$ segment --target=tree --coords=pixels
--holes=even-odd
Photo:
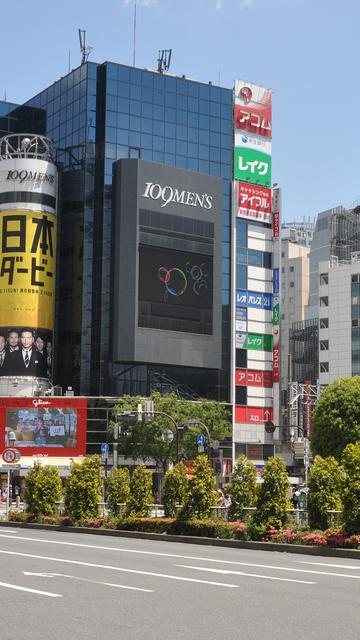
[[[314,410],[313,419],[313,429],[311,447],[314,455],[319,455],[323,457],[333,456],[339,461],[343,451],[347,444],[354,443],[360,440],[360,375],[349,378],[341,378],[329,385],[323,390]]]
[[[354,444],[350,444],[345,448],[342,459],[345,475],[343,487],[343,517],[346,530],[351,534],[358,534],[360,531],[360,442]]]
[[[165,475],[163,500],[165,515],[171,517],[176,517],[179,505],[183,506],[186,502],[189,490],[189,482],[187,476],[187,471],[184,464],[181,463],[176,465],[171,469],[167,471]]]
[[[152,481],[152,476],[151,472],[147,470],[145,464],[141,464],[136,467],[131,477],[130,484],[130,496],[127,505],[126,513],[128,516],[139,517],[145,517],[149,515],[150,505],[153,504]]]
[[[111,514],[118,515],[121,509],[120,505],[125,504],[128,502],[130,495],[130,475],[129,470],[126,468],[113,469],[107,481],[107,506]]]
[[[228,512],[228,516],[229,520],[243,520],[247,513],[245,508],[254,506],[256,499],[256,469],[254,464],[242,454],[238,459],[230,481],[227,486],[227,495],[231,498],[231,503]]]
[[[215,490],[216,482],[214,474],[206,455],[200,455],[194,460],[193,467],[193,476],[190,480],[189,485],[189,492],[184,504],[184,506],[180,513],[182,518],[197,518],[201,519],[211,517],[211,507],[217,504],[217,495]]]
[[[308,484],[309,491],[308,498],[308,505],[309,523],[312,528],[325,529],[332,525],[332,516],[329,511],[342,509],[341,494],[344,477],[343,470],[341,466],[333,456],[323,458],[320,456],[316,456],[309,475]]]
[[[29,470],[26,477],[25,492],[24,498],[30,512],[36,516],[40,515],[55,515],[58,510],[58,505],[62,496],[62,484],[58,469],[52,466],[42,466],[40,462],[35,462],[34,466]]]
[[[289,488],[290,487],[287,474],[285,463],[280,457],[275,456],[268,459],[265,465],[263,475],[263,482],[260,486],[258,493],[256,504],[256,510],[253,519],[253,525],[265,532],[271,528],[279,529],[286,525],[288,517],[287,510],[289,506],[288,498]]]
[[[155,414],[150,421],[138,421],[136,415],[138,403],[144,402],[144,398],[124,396],[113,412],[120,413],[129,411],[135,414],[135,419],[130,423],[126,421],[120,422],[122,434],[119,438],[119,452],[127,458],[140,459],[145,463],[154,460],[159,467],[166,471],[170,462],[176,462],[177,436],[179,437],[179,451],[184,452],[187,459],[193,459],[197,453],[196,435],[204,432],[204,427],[200,425],[189,429],[189,420],[198,419],[206,425],[213,439],[220,440],[231,435],[231,431],[227,407],[222,404],[212,401],[203,400],[198,402],[192,402],[178,399],[174,393],[162,395],[156,392],[149,397],[154,403]],[[163,432],[169,429],[173,432],[174,437],[172,443],[164,442],[162,438]],[[114,431],[114,424],[112,421],[109,428],[112,434]]]
[[[103,486],[102,477],[101,461],[99,456],[92,456],[84,459],[83,463],[72,463],[70,474],[66,480],[65,503],[65,510],[72,520],[76,521],[82,519],[98,517],[99,508],[102,498],[102,490]]]

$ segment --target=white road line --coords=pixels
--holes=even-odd
[[[154,590],[150,589],[141,588],[124,585],[105,582],[95,580],[81,577],[58,573],[41,573],[29,572],[23,571],[23,575],[29,576],[44,577],[50,577],[48,578],[56,577],[60,577],[72,579],[74,580],[88,582],[101,585],[119,588],[124,589],[150,593],[154,593]]]
[[[238,585],[232,584],[207,581],[191,578],[186,578],[172,575],[129,569],[107,565],[98,564],[59,558],[50,557],[24,553],[0,550],[0,553],[3,554],[30,558],[50,561],[77,565],[110,570],[141,575],[145,575],[162,578],[180,581],[197,583],[228,588],[238,588]]]
[[[159,552],[155,552],[133,549],[121,548],[109,546],[80,543],[76,543],[65,541],[42,539],[20,536],[15,537],[0,533],[0,537],[9,538],[14,541],[18,541],[23,540],[31,542],[45,543],[59,545],[89,549],[95,549],[109,551],[115,551],[123,553],[153,556],[186,560],[191,560],[202,561],[211,563],[226,564],[238,566],[243,566],[261,568],[292,572],[310,573],[348,578],[358,578],[358,576],[326,572],[314,571],[292,567],[286,567],[274,565],[261,564],[210,558],[206,557],[201,557],[179,554]],[[291,559],[294,562],[302,562]]]
[[[319,562],[305,561],[301,561],[295,560],[295,562],[303,564],[313,565],[320,566],[336,568],[355,570],[360,570],[360,563],[357,565],[343,565],[331,563]]]
[[[217,569],[201,567],[182,565],[179,564],[174,566],[190,569],[210,572],[223,574],[228,575],[238,575],[248,577],[259,578],[269,580],[282,581],[302,584],[311,585],[317,584],[315,582],[305,581],[293,579],[282,578],[270,576],[256,574],[252,574],[239,571]]]
[[[12,584],[1,582],[0,583],[0,587],[3,587],[11,589],[16,590],[32,593],[39,595],[42,595],[55,598],[59,598],[63,597],[62,595],[44,591],[27,588],[20,586]]]

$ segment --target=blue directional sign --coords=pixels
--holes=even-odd
[[[106,443],[102,443],[101,446],[101,454],[106,455],[109,453],[109,445]]]
[[[198,436],[197,434],[197,444],[200,446],[204,446],[205,442],[205,436],[203,434],[199,434]]]

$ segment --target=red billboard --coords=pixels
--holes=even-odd
[[[10,431],[14,432],[16,440],[13,444],[21,452],[22,456],[29,456],[42,454],[59,457],[71,457],[82,456],[86,454],[86,437],[87,403],[86,398],[72,397],[53,397],[17,398],[3,397],[0,401],[0,440],[3,448],[8,444],[6,434]]]
[[[273,411],[272,407],[251,407],[235,406],[235,422],[238,423],[252,424],[250,423],[259,424],[263,424],[268,421],[272,421],[273,417]]]
[[[236,371],[236,386],[249,386],[264,387],[271,388],[273,380],[272,379],[272,371],[267,371],[249,370],[237,368]]]
[[[272,218],[271,213],[272,208],[271,189],[261,186],[256,186],[249,183],[238,181],[238,206],[237,217],[243,217],[260,221],[262,222],[271,223]]]
[[[277,383],[279,382],[280,378],[280,360],[279,343],[278,343],[274,345],[273,350],[273,381]]]
[[[270,94],[269,103],[259,107],[256,107],[245,104],[241,105],[239,104],[235,104],[234,117],[234,125],[235,129],[239,129],[246,132],[255,134],[266,137],[272,137],[271,114],[271,96]]]

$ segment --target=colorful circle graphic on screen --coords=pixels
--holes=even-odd
[[[184,294],[186,290],[187,286],[187,279],[184,271],[176,267],[169,269],[165,267],[160,267],[158,271],[158,276],[160,280],[165,286],[165,297],[169,296],[173,296],[178,298]]]

